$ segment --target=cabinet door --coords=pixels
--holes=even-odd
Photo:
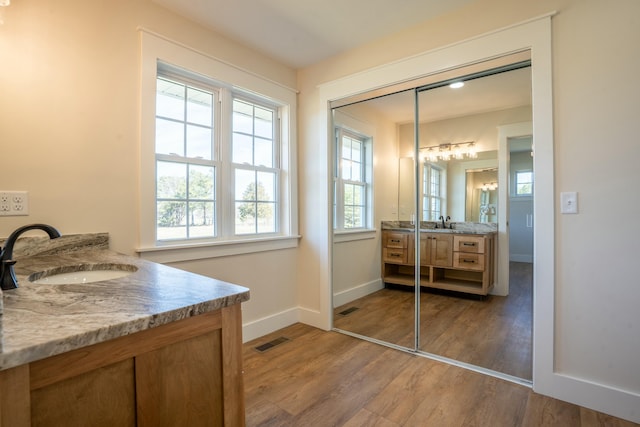
[[[133,359],[128,359],[121,362],[110,365],[33,390],[31,396],[31,406],[32,426],[73,427],[98,426],[96,427],[129,426],[136,426],[136,413],[134,373],[134,366]]]
[[[220,331],[214,331],[183,341],[171,344],[154,351],[143,354],[136,357],[135,371],[137,387],[138,419],[138,426],[169,427],[180,425],[197,426],[223,426],[221,340]]]
[[[431,265],[439,267],[451,267],[453,264],[453,236],[449,234],[439,234],[435,233],[431,234],[430,261]]]

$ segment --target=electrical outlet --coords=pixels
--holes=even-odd
[[[24,191],[0,191],[0,216],[23,216],[28,215],[28,192]]]

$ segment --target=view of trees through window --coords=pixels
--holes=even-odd
[[[208,90],[165,77],[158,77],[156,103],[156,240],[168,240],[216,237],[220,232],[217,216],[221,207],[219,198],[232,194],[233,200],[227,200],[228,209],[235,211],[235,218],[226,227],[228,233],[241,234],[273,233],[277,231],[277,181],[278,174],[276,155],[276,109],[244,99],[234,98],[232,105],[232,139],[221,137],[220,144],[228,148],[221,151],[231,153],[231,160],[226,162],[216,159],[217,147],[216,133],[214,127],[220,116],[217,106],[218,93],[215,88]],[[224,192],[217,180],[225,176],[228,183],[233,182],[235,189],[233,193]]]

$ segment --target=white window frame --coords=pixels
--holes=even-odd
[[[372,218],[372,163],[370,159],[372,158],[372,138],[360,134],[340,126],[336,126],[335,131],[335,157],[336,161],[334,167],[334,228],[337,233],[344,232],[354,232],[367,230],[371,230]],[[364,202],[360,205],[363,209],[363,223],[361,227],[345,227],[345,220],[344,189],[346,185],[353,185],[362,187],[364,196]],[[343,175],[342,161],[343,139],[345,136],[353,140],[360,142],[362,147],[359,159],[355,160],[361,165],[361,170],[360,177],[356,178],[346,179]]]
[[[297,183],[295,139],[296,129],[296,92],[292,89],[188,47],[145,29],[141,28],[140,159],[140,242],[137,250],[143,258],[159,262],[171,262],[291,248],[297,247],[299,238],[297,212]],[[173,242],[156,242],[155,118],[156,81],[158,74],[158,64],[180,71],[180,75],[199,81],[205,79],[224,89],[219,96],[223,99],[238,94],[253,100],[266,100],[279,106],[280,114],[280,169],[278,186],[280,199],[278,214],[279,230],[268,235],[256,234],[237,236],[227,229],[220,230],[220,235],[214,239]],[[222,167],[217,200],[233,201],[233,190],[230,167]],[[220,224],[230,224],[235,216],[232,204],[225,202],[225,207],[219,206]],[[231,134],[230,117],[224,117],[224,111],[218,132]],[[221,159],[230,158],[230,153],[222,146],[219,155]]]

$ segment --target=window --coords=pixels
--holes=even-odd
[[[526,171],[516,171],[515,176],[515,190],[516,196],[531,196],[533,193],[533,173],[530,169]]]
[[[155,150],[156,156],[156,236],[159,241],[166,240],[216,237],[216,170],[219,166],[214,157],[216,143],[214,135],[214,107],[217,95],[214,91],[197,88],[190,85],[163,77],[157,78]]]
[[[281,84],[171,41],[151,32],[141,30],[140,212],[140,246],[137,251],[146,259],[158,262],[173,262],[291,248],[298,246],[296,146],[296,91]]]
[[[235,234],[251,234],[272,233],[277,231],[277,185],[279,172],[276,166],[277,149],[276,138],[276,121],[277,113],[274,108],[256,104],[246,100],[235,98],[233,102],[233,140],[232,144],[235,190]]]
[[[444,196],[444,188],[445,184],[444,177],[444,171],[439,167],[430,163],[425,163],[423,169],[423,194],[422,221],[431,221],[438,220],[441,215],[442,217],[442,207],[445,203]]]
[[[371,138],[360,135],[339,126],[336,130],[336,163],[334,169],[334,228],[339,231],[357,230],[370,228],[372,220],[371,207],[372,177],[371,156]]]
[[[277,191],[279,178],[277,141],[278,107],[264,102],[258,102],[220,87],[192,83],[177,76],[167,77],[161,73],[157,78],[156,107],[156,169],[157,241],[215,238],[219,235],[257,235],[277,232],[279,227]],[[221,215],[217,213],[218,204],[217,195],[226,193],[216,183],[218,173],[225,177],[228,168],[232,169],[234,221],[232,227],[217,220]],[[230,141],[217,133],[215,122],[224,121],[224,117],[230,117],[231,136]],[[226,91],[231,99],[231,114],[224,114]],[[231,153],[228,161],[218,153]]]

